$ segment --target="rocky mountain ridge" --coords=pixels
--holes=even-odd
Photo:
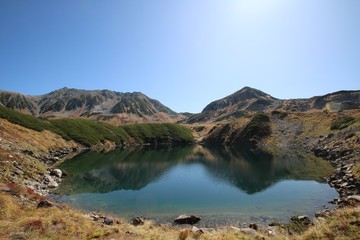
[[[201,113],[189,117],[186,121],[187,123],[206,122],[210,122],[219,121],[233,117],[240,117],[252,112],[270,112],[275,110],[279,111],[292,112],[319,111],[340,112],[338,111],[353,109],[360,109],[360,91],[340,91],[327,94],[323,96],[317,96],[307,99],[287,99],[289,100],[278,99],[268,94],[256,89],[248,87],[245,87],[240,90],[224,98],[214,101],[205,107]]]
[[[84,90],[63,88],[43,95],[37,96],[31,96],[5,91],[0,91],[0,103],[9,108],[38,117],[48,118],[69,117],[85,117],[98,120],[105,120],[116,123],[141,122],[164,121],[174,121],[181,116],[156,100],[150,98],[140,92],[126,93],[118,92],[107,90]]]
[[[321,111],[338,112],[343,110],[356,109],[360,109],[360,91],[340,91],[306,99],[279,99],[261,91],[250,87],[245,87],[240,90],[226,97],[212,102],[205,107],[201,113],[195,114],[186,114],[176,113],[158,101],[150,98],[140,92],[124,93],[107,90],[84,90],[64,88],[39,96],[31,96],[0,90],[0,104],[12,109],[39,117],[48,118],[81,117],[106,121],[113,124],[121,124],[143,122],[173,122],[181,120],[186,123],[209,122],[217,122],[226,119],[236,118],[258,112],[270,112],[275,111],[294,112]]]

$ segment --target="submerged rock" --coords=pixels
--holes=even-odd
[[[192,225],[200,221],[202,219],[198,217],[193,215],[181,215],[173,221],[177,224],[188,224]]]

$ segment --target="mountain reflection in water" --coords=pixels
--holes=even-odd
[[[227,148],[208,148],[198,145],[185,147],[165,148],[118,149],[106,153],[90,151],[82,154],[61,164],[58,168],[66,170],[69,174],[57,190],[57,194],[66,195],[85,193],[105,193],[120,190],[139,190],[156,181],[173,168],[179,165],[201,164],[209,176],[215,180],[231,185],[248,194],[252,194],[263,191],[278,182],[285,179],[302,180],[314,180],[320,182],[333,171],[328,162],[314,157],[310,154],[301,152],[273,150],[273,154],[263,151],[243,151]]]

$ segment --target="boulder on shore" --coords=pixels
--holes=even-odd
[[[104,220],[104,224],[109,225],[113,225],[114,223],[114,219],[113,218],[109,216],[105,216]]]
[[[134,226],[143,225],[144,225],[144,219],[141,217],[135,217],[132,221],[132,223]]]
[[[181,215],[173,221],[177,224],[188,224],[192,225],[200,221],[202,219],[198,217],[193,215]]]
[[[50,171],[50,175],[53,175],[57,177],[61,178],[63,174],[61,170],[59,169],[53,169]]]
[[[47,200],[43,200],[39,202],[37,206],[37,208],[46,208],[54,206],[54,203],[51,202]]]

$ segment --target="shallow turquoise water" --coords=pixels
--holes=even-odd
[[[131,218],[137,216],[143,216],[161,222],[170,222],[179,215],[184,213],[200,215],[203,219],[200,224],[206,226],[216,226],[226,224],[240,225],[244,222],[255,221],[269,222],[274,220],[285,221],[295,214],[307,215],[312,216],[315,211],[322,210],[325,204],[330,206],[327,202],[337,197],[336,191],[327,184],[319,182],[326,174],[322,173],[324,169],[329,169],[328,163],[305,154],[294,152],[281,153],[276,156],[263,152],[251,152],[237,151],[230,149],[207,149],[201,146],[190,146],[192,147],[131,150],[117,150],[107,153],[88,152],[66,162],[59,167],[66,170],[70,176],[61,184],[54,197],[61,201],[66,202],[78,208],[92,211],[99,210],[112,213],[124,218]]]

